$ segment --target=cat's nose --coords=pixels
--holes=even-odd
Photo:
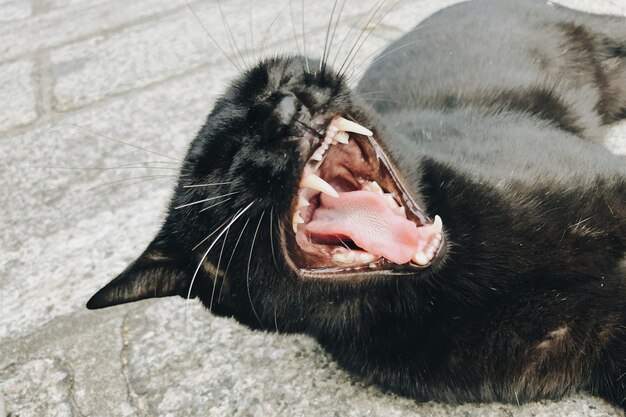
[[[280,123],[284,125],[289,125],[294,117],[298,112],[300,110],[301,104],[297,98],[293,93],[286,93],[284,97],[280,101],[277,105],[275,111],[277,117]]]

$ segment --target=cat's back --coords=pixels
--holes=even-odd
[[[537,113],[574,133],[580,133],[590,137],[600,137],[605,115],[597,115],[596,103],[603,100],[610,108],[606,113],[619,113],[621,97],[621,71],[615,63],[611,64],[612,38],[623,39],[626,35],[626,17],[593,15],[571,10],[545,1],[473,0],[447,8],[429,17],[382,52],[365,73],[358,87],[361,93],[375,94],[376,100],[372,105],[381,114],[412,108],[423,109],[455,110],[468,108],[521,111]],[[599,68],[606,72],[598,77]]]
[[[594,182],[600,179],[614,180],[620,178],[626,182],[626,164],[623,157],[617,156],[601,146],[557,128],[538,118],[512,113],[503,113],[495,115],[478,114],[474,111],[468,110],[449,112],[404,110],[387,114],[383,119],[389,131],[393,132],[388,144],[408,173],[414,171],[415,161],[427,159],[452,168],[457,172],[475,181],[483,181],[492,185],[507,186],[513,183],[526,184],[531,188],[539,184],[584,185],[593,186]]]

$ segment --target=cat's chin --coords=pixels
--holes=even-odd
[[[442,222],[438,215],[431,220],[410,195],[390,161],[370,130],[339,115],[332,119],[306,163],[301,174],[300,184],[292,205],[291,224],[283,233],[282,241],[287,260],[300,276],[317,278],[350,277],[356,273],[359,277],[388,275],[407,274],[433,267],[443,256],[446,245]]]

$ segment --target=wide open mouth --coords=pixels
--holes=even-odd
[[[412,199],[401,183],[391,164],[369,130],[340,116],[336,116],[327,126],[323,142],[313,153],[307,162],[301,176],[300,186],[293,205],[292,222],[293,240],[289,239],[288,255],[297,268],[303,272],[324,273],[353,272],[357,270],[413,270],[428,268],[442,255],[444,244],[444,237],[441,219],[437,215],[432,222]]]

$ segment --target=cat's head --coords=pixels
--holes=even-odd
[[[236,80],[216,103],[206,122],[188,150],[166,219],[160,231],[142,255],[89,301],[88,308],[99,308],[147,298],[174,295],[198,298],[216,314],[233,315],[250,326],[273,327],[278,313],[281,323],[300,320],[306,315],[325,314],[329,306],[358,295],[366,288],[384,288],[392,282],[414,280],[439,262],[445,246],[441,222],[436,216],[431,219],[423,212],[417,184],[408,185],[385,150],[385,133],[372,114],[349,89],[344,79],[326,68],[319,70],[319,62],[295,57],[283,57],[263,61]]]

